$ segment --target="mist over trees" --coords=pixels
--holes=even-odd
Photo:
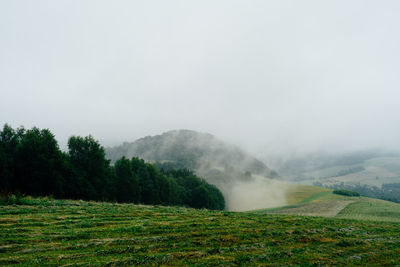
[[[287,187],[275,182],[267,178],[279,178],[278,173],[238,146],[226,142],[211,134],[190,130],[180,129],[168,131],[158,135],[144,137],[132,142],[125,142],[118,146],[106,148],[106,157],[113,162],[124,156],[128,158],[139,157],[155,164],[157,168],[165,172],[177,169],[188,169],[197,175],[205,179],[208,183],[216,186],[223,193],[227,210],[250,210],[256,208],[263,208],[270,205],[284,205],[286,200],[285,195]],[[195,192],[201,194],[200,189]]]
[[[150,204],[175,205],[188,206],[198,208],[225,209],[225,202],[221,193],[215,186],[211,185],[188,170],[178,170],[160,171],[156,166],[136,157],[129,159],[123,157],[118,159],[113,166],[105,157],[105,149],[91,136],[84,137],[76,136],[70,137],[68,141],[68,152],[62,152],[53,134],[47,129],[39,129],[35,127],[27,130],[22,127],[15,130],[6,124],[0,132],[0,194],[18,193],[36,196],[52,196],[56,198],[65,198]]]
[[[130,158],[134,156],[140,157],[152,162],[170,163],[177,167],[200,171],[204,168],[208,170],[217,167],[227,169],[237,169],[242,172],[249,171],[253,173],[270,177],[276,177],[277,173],[269,168],[261,161],[255,158],[236,146],[225,142],[208,133],[203,133],[190,130],[172,130],[159,135],[144,137],[130,143],[126,142],[119,146],[106,148],[106,156],[113,162],[124,156]]]

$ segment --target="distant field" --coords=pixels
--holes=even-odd
[[[381,157],[377,158],[374,158],[367,161],[366,160],[366,165],[371,166],[377,166],[385,169],[391,172],[393,172],[400,176],[400,157]]]
[[[380,187],[383,183],[400,183],[400,157],[377,157],[365,161],[365,162],[352,165],[338,165],[315,170],[302,173],[302,177],[307,177],[298,182],[309,186],[315,182],[319,182],[327,185],[331,185],[343,183],[354,184],[367,184],[367,185]],[[363,166],[364,170],[339,176],[337,174],[344,170],[355,168]]]
[[[0,206],[0,265],[38,266],[55,265],[64,266],[101,265],[116,266],[125,265],[170,266],[193,265],[199,266],[216,265],[261,265],[265,266],[288,265],[383,265],[392,266],[400,263],[400,226],[396,223],[314,217],[306,217],[287,215],[265,214],[252,212],[240,213],[220,211],[196,210],[187,208],[87,202],[79,201],[57,201],[42,199],[29,199],[22,205]],[[372,211],[363,201],[347,206],[339,216],[346,217],[355,210]],[[374,210],[385,212],[386,203],[377,201]],[[329,198],[333,196],[328,194],[320,198]],[[306,203],[315,203],[316,199]],[[390,215],[397,217],[397,213]]]
[[[381,200],[363,197],[352,197],[333,194],[331,190],[313,186],[293,185],[290,191],[288,191],[288,205],[270,209],[257,210],[256,212],[263,213],[300,215],[313,216],[334,217],[351,219],[366,220],[383,221],[400,222],[400,204]]]

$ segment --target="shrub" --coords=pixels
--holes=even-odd
[[[358,196],[356,197],[360,196],[360,194],[356,192],[348,190],[340,189],[336,190],[334,190],[333,193],[335,194],[347,196]]]

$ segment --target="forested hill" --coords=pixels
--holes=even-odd
[[[224,209],[225,201],[221,192],[214,186],[209,184],[189,170],[160,170],[152,164],[138,158],[130,158],[120,157],[113,166],[105,157],[104,148],[91,136],[84,137],[76,136],[71,136],[68,141],[68,151],[64,152],[60,150],[58,144],[50,130],[34,128],[26,130],[22,127],[15,130],[6,124],[0,132],[0,198],[7,198],[13,194],[26,194],[36,196],[51,196],[58,198],[111,201],[152,204],[188,206],[196,208]]]
[[[267,167],[264,163],[248,154],[240,148],[234,145],[222,141],[210,134],[187,130],[172,130],[159,135],[145,137],[130,143],[126,142],[119,146],[106,149],[106,157],[113,162],[117,159],[124,156],[128,158],[135,157],[139,157],[155,164],[160,170],[168,171],[176,169],[190,169],[197,175],[203,178],[209,183],[215,186],[223,193],[227,210],[249,210],[257,208],[263,208],[285,204],[285,187],[278,186],[270,179],[279,175]]]
[[[176,167],[180,167],[187,168],[205,173],[211,170],[230,170],[234,169],[243,173],[248,172],[265,176],[274,176],[277,174],[272,171],[262,162],[244,152],[243,150],[233,145],[225,143],[210,134],[187,130],[173,130],[160,135],[144,137],[131,143],[126,142],[119,146],[106,149],[106,156],[113,162],[123,156],[129,158],[134,157],[140,157],[148,161],[163,163],[165,166],[170,165]]]

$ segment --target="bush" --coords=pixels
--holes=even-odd
[[[348,190],[340,189],[336,190],[334,190],[333,193],[335,194],[347,196],[356,196],[356,197],[360,196],[360,194],[356,192]]]
[[[25,205],[27,201],[26,200],[20,193],[16,193],[18,194],[9,194],[1,195],[0,198],[0,205]]]

